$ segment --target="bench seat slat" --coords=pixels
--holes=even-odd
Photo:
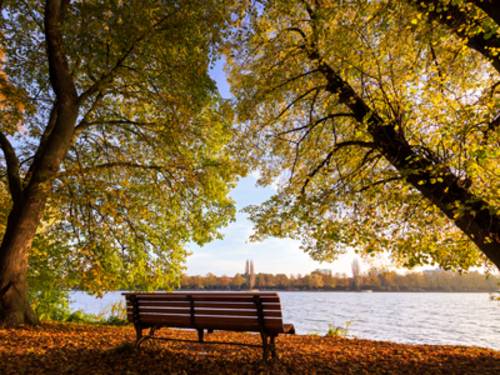
[[[250,327],[258,328],[258,319],[247,319],[212,317],[207,317],[203,316],[195,318],[195,326],[206,328],[217,326],[217,327],[234,326],[241,326],[247,328],[252,328]],[[160,315],[154,314],[144,314],[140,313],[141,321],[146,323],[175,324],[188,324],[192,326],[190,316]]]
[[[214,315],[230,315],[253,316],[257,316],[257,313],[255,309],[233,309],[219,308],[215,309],[199,308],[195,307],[195,314]],[[190,307],[182,308],[165,307],[151,306],[153,307],[148,306],[146,307],[142,307],[140,311],[142,312],[180,314],[190,314]],[[275,310],[263,310],[264,316],[275,317],[282,317],[281,311]],[[131,314],[132,310],[131,307],[127,309]]]
[[[253,303],[254,299],[249,297],[220,298],[214,297],[197,297],[193,296],[193,300],[200,302],[204,302],[211,303],[209,302],[224,303]],[[140,296],[136,298],[138,302],[161,302],[159,301],[179,303],[186,302],[190,302],[190,299],[188,297],[184,298],[169,298],[171,297],[159,298],[161,297],[152,298]],[[270,297],[261,297],[262,303],[279,303],[279,299]]]
[[[195,322],[199,319],[205,319],[232,320],[236,320],[241,321],[245,320],[252,321],[258,321],[258,317],[256,315],[252,316],[236,315],[220,315],[200,313],[196,313],[194,316]],[[150,317],[155,316],[164,319],[169,319],[170,317],[175,320],[181,317],[184,318],[191,318],[191,315],[185,312],[181,313],[163,312],[159,312],[141,311],[139,314],[140,317]],[[271,316],[265,316],[264,319],[265,322],[276,323],[281,323],[281,317]],[[131,312],[127,313],[127,318],[133,319],[133,314]]]
[[[137,295],[136,298],[139,302],[146,301],[155,301],[159,300],[163,301],[182,302],[189,302],[191,298],[197,301],[210,302],[224,302],[233,303],[238,302],[249,303],[253,302],[254,299],[252,295],[230,296],[204,295],[191,295],[191,297],[187,296],[175,295],[165,294],[167,295]],[[264,303],[279,303],[279,298],[276,296],[260,296],[261,301]]]
[[[222,308],[245,309],[255,309],[255,303],[239,303],[217,302],[200,302],[194,301],[195,308]],[[138,303],[141,309],[144,306],[169,307],[182,308],[186,307],[190,307],[190,303],[188,302],[157,301],[143,301],[139,300]],[[281,311],[280,303],[262,303],[264,310],[272,310]]]
[[[205,309],[195,308],[195,314],[206,315],[227,315],[250,316],[257,317],[258,315],[255,309],[253,310],[231,309]],[[276,317],[281,318],[281,312],[277,311],[269,310],[263,310],[264,317]]]
[[[156,293],[134,293],[126,294],[125,298],[137,297],[152,298],[163,298],[168,297],[173,299],[176,298],[185,298],[188,296],[192,296],[197,298],[208,297],[214,297],[219,299],[230,298],[253,298],[253,296],[257,295],[263,298],[277,298],[276,293],[232,293],[228,292],[224,293],[202,292],[176,292],[172,293],[166,292],[158,292]]]
[[[247,303],[230,303],[222,302],[224,303],[212,302],[195,302],[196,309],[201,307],[206,308],[222,308],[251,309],[255,309],[255,302]],[[281,311],[281,307],[279,303],[271,303],[263,302],[262,304],[264,309],[269,310],[277,310]]]
[[[163,306],[167,307],[184,308],[184,307],[188,308],[190,307],[190,303],[189,302],[179,301],[178,302],[174,301],[138,301],[138,305],[142,307],[145,306]]]

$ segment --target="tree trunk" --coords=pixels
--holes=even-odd
[[[25,178],[25,188],[21,182],[18,191],[13,186],[9,186],[13,201],[13,207],[9,215],[6,230],[0,246],[0,325],[16,326],[28,323],[36,323],[36,318],[32,312],[27,297],[27,282],[28,256],[54,179],[71,144],[79,108],[78,96],[65,53],[61,27],[63,10],[65,3],[60,0],[46,0],[44,21],[50,81],[56,97],[47,125],[31,166]],[[9,185],[21,179],[16,170],[15,157],[5,145],[6,141],[5,136],[1,145],[8,161]]]
[[[24,201],[15,204],[9,216],[5,234],[0,249],[0,320],[3,325],[10,326],[18,326],[24,324],[37,324],[37,319],[30,306],[27,296],[27,282],[28,256],[44,204],[47,195],[39,191],[38,194],[33,194]]]
[[[24,189],[20,198],[14,202],[13,208],[9,214],[6,230],[0,248],[0,324],[11,326],[16,326],[28,323],[36,323],[36,319],[29,305],[27,297],[27,282],[28,256],[51,188],[52,182],[70,145],[78,108],[75,104],[65,108],[56,104],[60,110],[70,112],[63,116],[59,115],[56,121],[57,125],[65,125],[67,131],[61,131],[58,137],[52,137],[44,146],[40,147],[33,165],[31,180],[28,186]]]

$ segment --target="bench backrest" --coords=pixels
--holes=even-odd
[[[132,293],[124,293],[127,303],[127,312],[128,320],[132,322],[139,322],[144,325],[162,325],[174,327],[181,327],[242,331],[259,331],[263,330],[268,333],[278,333],[283,332],[283,325],[280,301],[277,293],[267,292],[177,292],[168,293],[164,292],[148,293],[142,292]]]

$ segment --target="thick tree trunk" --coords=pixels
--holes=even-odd
[[[0,324],[16,326],[26,323],[35,323],[36,319],[31,311],[27,298],[27,274],[29,253],[55,176],[71,144],[79,107],[78,96],[64,50],[64,46],[61,28],[63,9],[65,3],[60,0],[47,0],[45,10],[45,31],[50,81],[56,97],[46,128],[32,164],[25,178],[25,188],[20,181],[20,177],[15,170],[17,164],[4,136],[1,146],[8,161],[9,185],[14,204],[9,216],[5,234],[0,247]]]
[[[448,167],[441,164],[431,154],[425,155],[416,151],[405,139],[400,126],[397,132],[396,123],[387,123],[360,98],[348,83],[344,81],[328,64],[321,62],[317,53],[312,53],[309,58],[319,61],[319,69],[327,80],[327,90],[339,97],[339,101],[349,107],[356,119],[361,123],[367,123],[369,132],[373,138],[375,146],[395,168],[405,177],[406,181],[419,191],[434,204],[471,239],[484,254],[500,269],[500,219],[495,210],[487,202],[476,196],[468,190],[467,183],[459,180]]]
[[[37,319],[31,309],[27,296],[27,282],[28,256],[44,204],[47,196],[41,190],[26,199],[15,204],[9,216],[5,234],[0,249],[0,320],[3,325],[10,326],[18,326],[26,323],[31,324],[37,323]]]
[[[70,116],[58,116],[58,124],[63,120],[67,128],[67,132],[61,132],[63,137],[47,142],[46,146],[41,148],[35,161],[30,184],[24,189],[20,198],[14,202],[14,205],[9,215],[6,230],[0,248],[0,324],[11,326],[17,326],[27,323],[36,323],[36,319],[30,308],[27,298],[27,285],[28,255],[48,197],[54,177],[69,147],[77,113],[77,106],[70,106]]]

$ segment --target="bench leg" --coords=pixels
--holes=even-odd
[[[141,325],[137,323],[133,325],[134,326],[136,334],[136,340],[135,345],[136,349],[138,349],[140,345],[145,338],[144,336],[143,338],[142,331],[143,329]]]
[[[273,334],[270,338],[270,349],[273,360],[277,358],[277,354],[276,350],[275,341],[276,336],[274,335]]]
[[[267,362],[269,350],[268,337],[268,335],[264,333],[261,332],[262,344],[263,354],[263,358],[264,362]]]
[[[200,343],[204,342],[204,330],[202,329],[197,329],[198,333],[198,340]]]
[[[136,341],[140,340],[142,337],[142,328],[140,324],[134,324],[134,326],[136,334]]]

